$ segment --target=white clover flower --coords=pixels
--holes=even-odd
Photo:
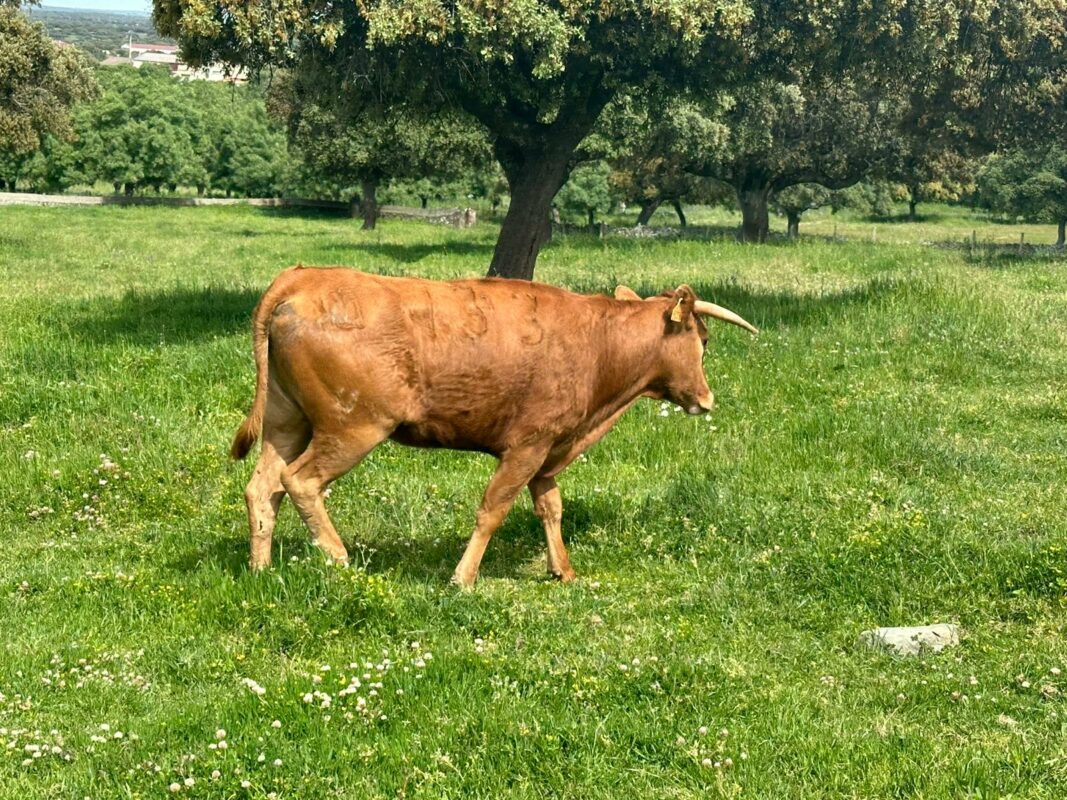
[[[180,784],[176,782],[172,782],[168,788],[170,792],[175,793],[180,792],[181,788]]]
[[[251,782],[246,779],[240,782],[241,789],[242,788],[247,789],[251,787]]]
[[[217,746],[219,750],[224,750],[228,749],[228,743],[225,739],[218,742]]]
[[[215,736],[216,740],[221,740],[226,738],[227,733],[224,729],[220,728],[215,732]]]
[[[712,767],[713,763],[710,758],[704,758],[701,763],[703,767],[708,768]]]
[[[194,786],[195,782],[194,778],[190,776],[190,777],[185,778],[184,782],[185,786],[190,787]]]
[[[279,729],[283,726],[280,720],[275,719],[271,724],[271,727],[275,729]]]
[[[700,726],[698,729],[698,734],[701,736],[705,736],[708,732],[708,728],[705,726]]]
[[[272,762],[274,767],[278,767],[282,766],[283,762],[281,758],[277,758]]]
[[[217,769],[216,769],[211,772],[211,778],[214,780],[218,780],[221,776],[221,772]]]

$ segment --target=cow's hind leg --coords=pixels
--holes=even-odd
[[[245,491],[250,527],[250,566],[253,571],[270,567],[272,535],[278,510],[286,493],[280,479],[284,468],[306,449],[309,439],[309,427],[301,412],[284,398],[279,398],[272,394],[264,422],[261,454]]]
[[[453,583],[463,586],[472,586],[477,578],[480,563],[490,539],[506,516],[518,495],[543,464],[545,450],[526,450],[506,452],[486,488],[482,503],[477,513],[476,527],[462,558],[457,566],[452,579]]]
[[[576,577],[561,535],[562,503],[560,491],[553,477],[537,477],[530,481],[529,489],[533,502],[535,512],[543,523],[547,544],[547,565],[549,574],[564,582],[573,581]]]
[[[326,511],[323,494],[330,483],[356,466],[375,447],[388,437],[390,430],[370,423],[355,425],[339,433],[322,434],[317,431],[313,433],[311,443],[301,456],[282,472],[282,483],[311,533],[313,541],[336,563],[348,564],[347,551]]]

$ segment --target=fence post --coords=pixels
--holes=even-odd
[[[1024,249],[1025,233],[1020,233],[1019,246],[1019,254],[1022,255]]]
[[[838,227],[836,223],[834,224],[833,233],[833,241],[836,243],[838,240]]]

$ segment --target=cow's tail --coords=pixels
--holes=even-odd
[[[230,449],[231,457],[236,460],[244,459],[261,434],[268,390],[268,354],[270,321],[275,309],[284,298],[283,287],[289,282],[281,279],[292,271],[287,271],[277,278],[264,294],[255,308],[252,325],[253,351],[256,368],[256,379],[255,396],[251,409],[237,431]]]

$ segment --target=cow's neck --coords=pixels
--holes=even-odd
[[[663,310],[660,304],[653,301],[634,308],[628,304],[629,313],[620,314],[618,318],[606,320],[602,339],[607,344],[605,357],[598,366],[594,394],[598,401],[594,406],[595,410],[589,421],[595,426],[617,418],[619,414],[647,392],[657,377],[663,333]]]

